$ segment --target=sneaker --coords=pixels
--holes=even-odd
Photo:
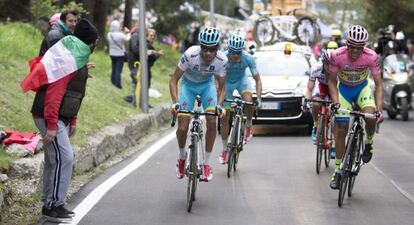
[[[251,140],[253,136],[252,127],[246,127],[245,130],[245,140],[247,141],[251,141]]]
[[[314,143],[316,143],[317,139],[316,141],[316,130],[317,132],[316,126],[313,126],[311,134],[311,138]]]
[[[331,159],[335,159],[336,157],[336,149],[335,148],[331,148],[330,151],[330,157]]]
[[[219,158],[220,163],[222,164],[226,164],[227,162],[227,156],[228,152],[227,150],[223,150],[220,155]]]
[[[340,180],[341,176],[340,171],[338,171],[334,173],[331,180],[330,184],[330,188],[333,189],[339,189]]]
[[[177,177],[178,179],[182,179],[184,176],[185,164],[185,160],[180,159],[176,160],[178,161],[176,167]]]
[[[56,206],[48,207],[49,206],[44,206],[42,209],[42,214],[46,219],[47,221],[57,223],[64,223],[71,222],[72,220],[72,216],[71,216],[61,208],[63,208],[63,206],[55,207]]]
[[[363,153],[361,157],[362,157],[362,161],[365,163],[371,162],[369,161],[371,160],[373,153],[373,149],[372,144],[365,144],[364,152]]]
[[[212,170],[210,166],[211,165],[203,165],[204,169],[204,174],[201,179],[203,181],[208,182],[208,181],[212,180],[213,176]]]
[[[65,213],[71,217],[74,217],[75,215],[76,214],[72,211],[71,211],[64,207],[64,205],[60,205],[60,206],[55,207],[56,209]]]

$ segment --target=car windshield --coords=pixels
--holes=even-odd
[[[277,54],[273,55],[269,54],[257,54],[255,58],[256,58],[257,69],[258,69],[260,76],[289,76],[308,75],[310,70],[309,65],[305,57],[301,55],[287,55]],[[248,74],[251,71],[247,70]]]

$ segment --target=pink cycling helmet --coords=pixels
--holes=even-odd
[[[61,14],[62,13],[57,13],[55,14],[50,18],[49,23],[50,25],[54,25],[55,24],[59,21]]]
[[[353,46],[362,47],[364,47],[368,40],[369,35],[367,30],[362,26],[358,25],[354,25],[350,27],[349,26],[347,33],[347,43]]]

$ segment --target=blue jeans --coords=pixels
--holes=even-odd
[[[120,89],[122,89],[121,80],[121,74],[123,69],[124,61],[125,56],[109,56],[111,57],[112,65],[111,81],[113,85]]]

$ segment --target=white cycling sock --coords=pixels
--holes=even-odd
[[[246,123],[246,127],[252,127],[252,120],[250,119],[251,120],[247,120]]]
[[[227,139],[222,139],[223,150],[226,150],[227,148]]]
[[[208,165],[209,164],[209,160],[211,155],[211,152],[205,152],[205,155],[204,164]]]
[[[185,148],[179,148],[179,157],[181,160],[185,160],[186,158],[186,153]]]

